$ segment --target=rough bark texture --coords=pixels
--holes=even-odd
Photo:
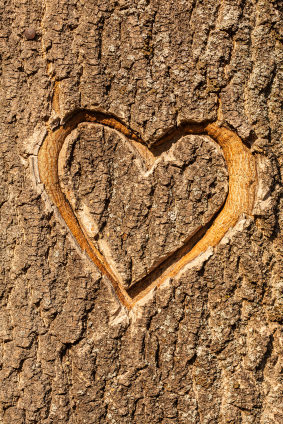
[[[159,263],[183,245],[185,241],[210,220],[224,202],[228,189],[224,160],[220,155],[216,144],[200,136],[184,136],[164,154],[160,156],[160,160],[147,171],[145,165],[128,143],[112,130],[87,124],[70,144],[66,156],[62,161],[65,165],[61,184],[73,207],[83,222],[89,236],[108,260],[113,262],[114,267],[119,273],[126,288],[133,285],[137,280],[145,276]]]
[[[0,389],[0,423],[104,423],[108,424],[151,423],[173,424],[208,423],[281,423],[283,419],[282,351],[283,289],[282,191],[281,187],[282,159],[280,104],[282,85],[282,37],[280,33],[281,1],[253,0],[139,0],[116,1],[52,0],[1,0],[1,77],[0,200],[1,228]],[[181,123],[216,122],[238,134],[254,156],[257,164],[257,189],[252,216],[243,216],[218,245],[188,266],[175,278],[153,290],[129,311],[121,306],[108,280],[79,249],[34,175],[34,160],[47,131],[51,131],[80,108],[111,114],[137,133],[148,146]],[[225,201],[229,178],[221,151],[208,136],[186,136],[172,142],[151,169],[144,170],[141,159],[122,136],[112,129],[86,122],[71,133],[61,154],[59,171],[62,188],[97,246],[119,271],[125,287],[134,286],[135,282],[183,244],[201,226],[206,225]]]

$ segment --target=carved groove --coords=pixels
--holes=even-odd
[[[129,309],[152,289],[161,285],[164,281],[177,275],[183,267],[209,248],[217,245],[229,229],[234,226],[242,214],[251,214],[254,202],[256,179],[256,170],[254,158],[248,149],[234,132],[224,128],[220,128],[216,123],[192,124],[183,124],[161,138],[152,145],[150,149],[144,144],[140,137],[115,118],[106,114],[84,110],[79,110],[69,117],[68,121],[55,131],[50,131],[40,148],[38,155],[38,164],[40,180],[44,184],[46,192],[59,211],[69,229],[75,238],[81,249],[85,251],[100,271],[108,277],[112,284],[121,303]],[[169,140],[189,134],[199,134],[208,135],[221,146],[227,166],[229,177],[229,191],[224,205],[219,213],[206,226],[202,228],[180,249],[172,254],[156,269],[136,283],[133,287],[126,291],[104,258],[91,241],[76,217],[60,186],[58,172],[58,164],[59,154],[66,138],[79,124],[84,122],[95,123],[109,127],[118,131],[127,137],[130,142],[134,145],[142,157],[149,163],[153,162],[156,155],[160,154],[160,150]]]

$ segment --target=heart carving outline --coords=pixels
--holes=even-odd
[[[182,124],[155,142],[148,148],[139,136],[116,118],[109,114],[83,109],[79,109],[69,116],[65,123],[54,131],[49,131],[38,152],[38,166],[39,176],[49,197],[57,208],[67,226],[82,250],[86,252],[95,265],[108,277],[120,301],[127,309],[131,309],[137,301],[143,297],[152,289],[161,285],[164,281],[177,275],[181,269],[209,247],[215,247],[230,228],[234,226],[242,214],[251,215],[254,203],[256,180],[256,168],[254,158],[249,150],[243,143],[239,136],[230,130],[219,126],[215,123],[186,123]],[[66,138],[79,124],[86,122],[99,124],[113,129],[124,135],[150,163],[153,157],[152,151],[175,137],[191,134],[198,134],[207,135],[221,147],[227,165],[229,180],[228,196],[221,210],[204,229],[191,238],[190,243],[191,249],[178,259],[174,264],[170,266],[155,279],[151,281],[145,277],[137,284],[141,286],[126,290],[121,284],[104,257],[92,243],[71,207],[60,186],[58,171],[59,155]]]

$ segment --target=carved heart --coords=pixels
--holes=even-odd
[[[77,112],[61,127],[47,136],[40,149],[38,156],[39,175],[47,193],[57,207],[68,227],[82,249],[86,251],[89,256],[102,272],[106,274],[111,281],[118,296],[124,305],[130,308],[152,288],[158,286],[167,279],[174,276],[189,262],[210,246],[215,246],[225,234],[229,228],[235,224],[242,213],[251,213],[254,199],[255,179],[255,168],[254,159],[239,137],[231,131],[219,127],[215,124],[184,124],[154,143],[149,149],[136,134],[116,119],[105,114],[81,110]],[[165,253],[166,257],[175,250],[175,253],[165,260],[161,256],[162,264],[156,269],[161,252],[157,252],[144,268],[144,274],[138,272],[128,280],[121,278],[111,263],[101,253],[97,247],[105,246],[105,235],[99,232],[100,240],[104,242],[97,245],[83,218],[76,209],[75,194],[74,190],[68,191],[68,185],[64,187],[59,177],[58,168],[64,167],[65,159],[61,151],[67,136],[82,122],[90,122],[99,124],[100,128],[104,127],[110,138],[115,134],[116,144],[122,145],[121,137],[126,136],[131,149],[138,152],[148,166],[146,177],[158,171],[160,164],[153,166],[153,164],[163,151],[171,151],[170,145],[179,138],[184,143],[188,142],[186,135],[191,134],[204,134],[219,144],[222,149],[227,165],[229,176],[229,193],[224,206],[221,211],[216,217],[212,217],[222,204],[216,204],[212,213],[202,209],[201,214],[206,217],[206,222],[212,219],[213,223],[204,225],[195,222],[191,229],[188,225],[186,236],[177,238],[173,247],[169,247]]]

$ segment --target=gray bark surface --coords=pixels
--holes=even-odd
[[[112,0],[108,1],[92,0],[2,0],[0,36],[1,83],[0,92],[0,244],[0,423],[99,423],[104,424],[283,423],[282,347],[283,293],[282,136],[281,105],[282,93],[282,2],[266,0]],[[192,262],[175,277],[149,293],[129,311],[121,305],[109,281],[79,248],[33,172],[39,146],[46,135],[80,108],[111,114],[140,136],[148,147],[161,137],[183,123],[215,122],[237,133],[255,157],[257,168],[256,198],[252,215],[242,217],[217,246]],[[206,135],[189,135],[170,141],[152,168],[144,169],[142,158],[116,130],[85,122],[70,134],[61,153],[59,171],[62,188],[93,242],[118,272],[125,288],[134,287],[136,282],[175,252],[201,227],[207,225],[225,201],[228,189],[228,175],[221,149]]]

